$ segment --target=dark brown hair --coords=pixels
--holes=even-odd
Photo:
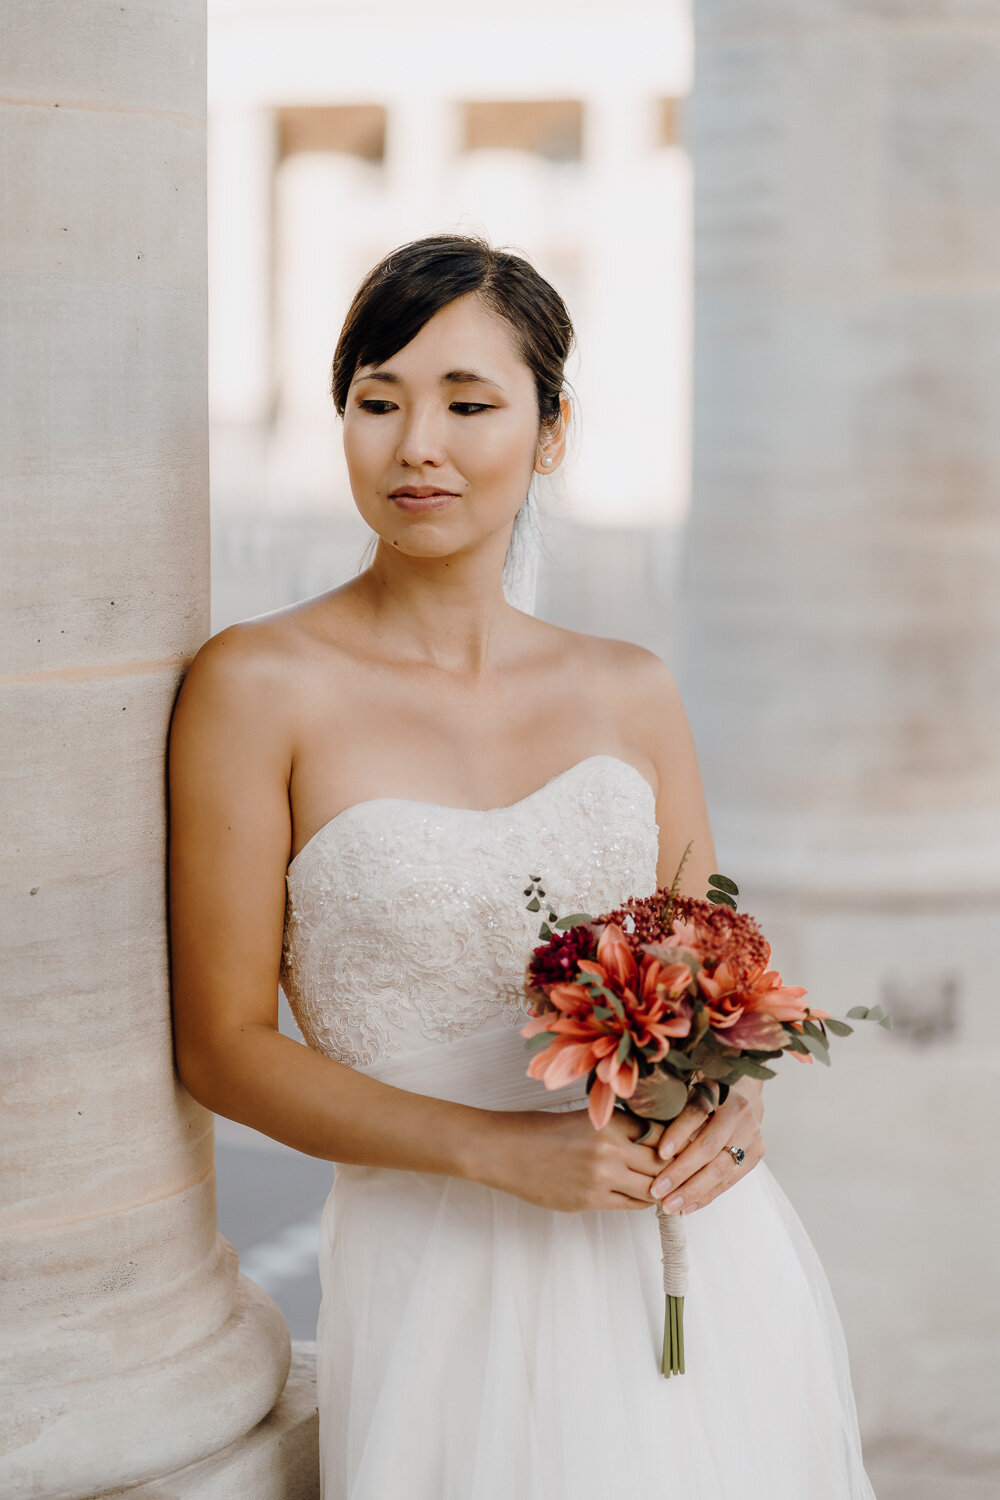
[[[436,312],[460,296],[474,292],[489,309],[505,319],[512,330],[519,355],[534,374],[540,424],[558,426],[565,363],[574,341],[574,331],[566,305],[556,290],[526,259],[512,251],[493,247],[486,239],[473,235],[440,234],[411,241],[390,252],[365,276],[354,296],[338,340],[332,366],[331,392],[337,414],[344,415],[349,387],[358,367],[384,362],[410,341]]]

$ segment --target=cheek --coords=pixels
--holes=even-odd
[[[456,434],[451,444],[451,456],[470,481],[486,484],[508,485],[522,480],[531,470],[534,453],[533,434],[520,423],[489,420],[476,432],[474,418],[470,418],[463,430]]]
[[[379,441],[377,432],[372,428],[355,425],[345,427],[343,437],[343,447],[345,459],[349,472],[356,474],[366,473],[384,462],[385,440]]]

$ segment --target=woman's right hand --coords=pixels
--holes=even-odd
[[[649,1191],[651,1181],[663,1167],[655,1150],[663,1127],[658,1125],[648,1144],[637,1144],[647,1124],[617,1108],[601,1131],[595,1129],[585,1108],[571,1111],[498,1111],[477,1179],[547,1209],[568,1212],[655,1207]]]

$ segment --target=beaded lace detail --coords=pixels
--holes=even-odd
[[[367,1068],[406,1050],[409,1042],[447,1042],[470,1033],[495,1015],[512,1027],[523,1025],[525,1013],[520,985],[529,953],[538,940],[539,914],[526,911],[524,889],[535,874],[558,914],[609,911],[631,894],[649,895],[656,887],[658,839],[653,789],[632,764],[609,754],[585,758],[512,806],[493,809],[452,808],[398,798],[380,798],[352,805],[319,829],[288,866],[281,984],[305,1041],[312,1047],[356,1068]]]

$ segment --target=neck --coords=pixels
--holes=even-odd
[[[357,579],[375,630],[396,654],[462,675],[477,676],[495,664],[511,624],[517,614],[507,602],[502,589],[502,570],[508,536],[501,532],[471,550],[446,557],[416,557],[403,554],[380,538],[372,565]]]

